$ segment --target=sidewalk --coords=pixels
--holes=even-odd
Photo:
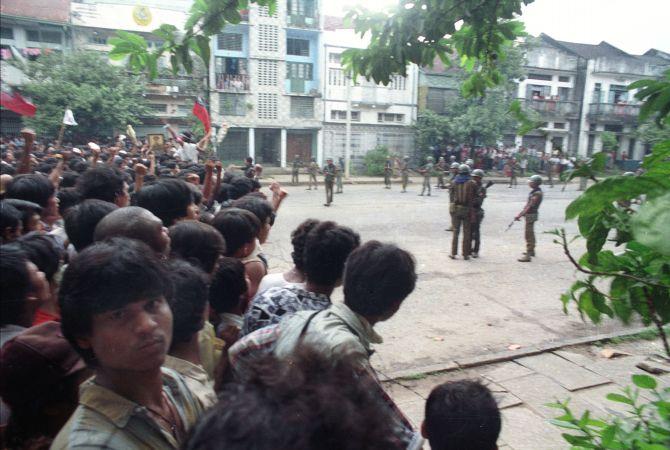
[[[498,445],[501,450],[543,450],[565,449],[571,446],[560,436],[565,430],[550,424],[549,420],[561,415],[560,410],[549,407],[545,404],[570,398],[570,408],[578,418],[587,409],[592,412],[592,417],[601,418],[626,411],[626,405],[606,400],[607,393],[617,393],[625,386],[632,386],[631,375],[638,373],[648,374],[635,366],[652,354],[663,354],[660,342],[656,339],[651,341],[640,340],[617,343],[587,344],[569,347],[503,362],[436,374],[384,382],[387,390],[416,427],[420,426],[424,413],[425,401],[433,387],[450,380],[465,379],[479,379],[493,391],[502,413],[503,423]],[[600,354],[602,348],[615,349],[625,355],[608,359]],[[670,387],[670,374],[656,376],[660,388]]]

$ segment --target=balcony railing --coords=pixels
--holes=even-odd
[[[526,107],[534,110],[544,115],[571,117],[576,117],[579,113],[578,102],[547,99],[526,99],[525,102]]]
[[[296,14],[287,14],[287,24],[289,27],[302,28],[319,28],[319,17],[315,14],[311,16]]]
[[[232,92],[249,91],[250,87],[249,76],[245,74],[234,74],[216,73],[215,77],[216,81],[216,89],[218,90]]]
[[[593,103],[589,105],[589,118],[604,121],[609,121],[623,123],[635,123],[639,115],[640,109],[639,105],[619,103]]]

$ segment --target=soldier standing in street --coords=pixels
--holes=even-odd
[[[438,179],[437,184],[437,188],[442,189],[444,189],[446,186],[444,182],[445,171],[447,170],[446,162],[444,158],[440,157],[436,166],[437,170],[437,177]]]
[[[315,158],[312,158],[310,163],[308,167],[309,181],[308,187],[307,190],[311,190],[312,182],[314,185],[315,190],[318,190],[317,178],[316,178],[318,171],[319,168]]]
[[[451,190],[454,201],[453,226],[452,247],[450,258],[455,259],[458,252],[459,233],[462,225],[463,229],[463,236],[462,247],[463,259],[468,260],[470,255],[472,242],[471,237],[471,222],[477,185],[470,177],[470,169],[468,165],[463,164],[459,166],[459,173],[454,179]]]
[[[519,262],[530,262],[531,258],[535,256],[535,246],[536,242],[534,230],[534,224],[538,219],[538,211],[543,198],[543,194],[540,186],[542,182],[542,178],[538,175],[534,175],[529,178],[528,184],[531,189],[526,205],[522,211],[515,217],[515,221],[519,221],[521,217],[525,217],[525,229],[526,251],[523,257],[518,259]]]
[[[453,162],[450,167],[450,178],[449,183],[447,186],[449,190],[449,213],[451,222],[449,226],[445,231],[453,231],[454,218],[453,216],[455,208],[454,199],[453,182],[455,178],[458,174],[458,169],[459,171],[460,164],[456,162]]]
[[[301,160],[300,155],[296,154],[292,163],[292,180],[290,184],[295,185],[299,184],[299,171],[302,166],[303,165]]]
[[[422,190],[419,196],[423,196],[426,190],[428,190],[427,196],[431,196],[431,189],[430,180],[434,165],[433,166],[433,161],[434,161],[432,156],[428,156],[426,159],[427,163],[419,170],[419,173],[423,175],[423,183]]]
[[[333,189],[335,178],[337,172],[337,168],[334,164],[332,158],[327,158],[326,164],[323,168],[323,172],[325,179],[326,203],[323,205],[329,207],[333,200]]]
[[[483,169],[475,169],[472,173],[472,179],[477,185],[477,189],[475,193],[473,208],[474,209],[473,220],[471,226],[472,250],[471,254],[473,258],[477,258],[480,247],[480,226],[484,216],[483,203],[487,193],[487,189],[482,182],[484,175]]]
[[[408,182],[409,176],[409,156],[404,156],[402,162],[399,162],[399,166],[401,175],[402,185],[402,193],[405,193]]]
[[[343,193],[343,181],[342,177],[345,170],[345,162],[343,157],[339,157],[338,159],[338,163],[337,167],[338,169],[336,175],[336,186],[337,188],[336,193]]]
[[[391,177],[393,172],[393,168],[392,161],[390,157],[387,157],[385,162],[384,169],[384,180],[385,188],[387,189],[391,189]]]
[[[517,182],[517,178],[516,171],[518,167],[518,163],[516,161],[514,157],[510,158],[510,159],[508,164],[510,176],[510,181],[509,188],[516,187],[518,183]]]

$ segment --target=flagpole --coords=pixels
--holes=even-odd
[[[58,136],[56,144],[56,148],[59,149],[61,148],[62,138],[63,140],[66,124],[62,122],[61,127]]]

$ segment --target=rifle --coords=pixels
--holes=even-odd
[[[508,226],[505,231],[506,232],[512,227],[516,220],[512,220]]]

